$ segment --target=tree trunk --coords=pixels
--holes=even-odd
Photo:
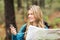
[[[11,37],[10,27],[9,29],[10,25],[11,24],[16,28],[15,16],[14,7],[13,2],[14,4],[13,0],[4,0],[5,4],[5,22],[6,26],[5,24],[6,32],[6,39],[4,40],[12,40]]]
[[[40,4],[40,8],[41,7],[45,8],[45,0],[39,0]]]
[[[21,7],[22,8],[21,0],[17,0],[18,7],[18,11]]]
[[[32,5],[38,5],[38,1],[37,3],[38,0],[32,0]]]
[[[50,4],[49,7],[51,10],[52,6],[53,0],[50,0]]]

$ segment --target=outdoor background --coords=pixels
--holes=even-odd
[[[41,8],[43,12],[44,16],[44,21],[46,21],[50,27],[50,28],[55,29],[59,29],[60,27],[60,0],[15,0],[11,3],[14,3],[14,10],[15,16],[16,22],[15,20],[17,27],[18,31],[19,30],[21,26],[25,23],[26,23],[27,19],[27,10],[30,5],[35,5],[33,4],[38,5],[41,7]],[[6,11],[5,8],[6,10],[5,4],[6,6],[5,1],[8,2],[7,0],[0,0],[0,40],[4,40],[6,36],[6,32],[5,27],[6,29],[5,24],[5,19],[6,21],[5,17],[6,13],[5,11]],[[7,12],[9,15],[10,13]],[[8,5],[7,6],[8,8]],[[9,8],[10,8],[10,7],[9,6]],[[7,15],[7,17],[8,17],[8,16]],[[10,17],[11,17],[11,16],[10,15]],[[9,21],[8,20],[8,22],[9,22]],[[8,28],[8,27],[7,26],[7,28]]]

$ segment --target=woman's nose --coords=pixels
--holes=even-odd
[[[28,15],[28,18],[32,17],[30,16],[32,15]]]

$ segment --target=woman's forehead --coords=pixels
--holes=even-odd
[[[28,13],[33,13],[33,11],[32,10],[28,10]]]

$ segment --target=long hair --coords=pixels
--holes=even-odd
[[[34,5],[32,6],[28,9],[33,11],[33,15],[35,16],[38,28],[39,27],[44,28],[45,26],[43,20],[43,14],[40,7],[36,5]],[[31,24],[28,20],[27,25],[27,26],[31,25]]]

